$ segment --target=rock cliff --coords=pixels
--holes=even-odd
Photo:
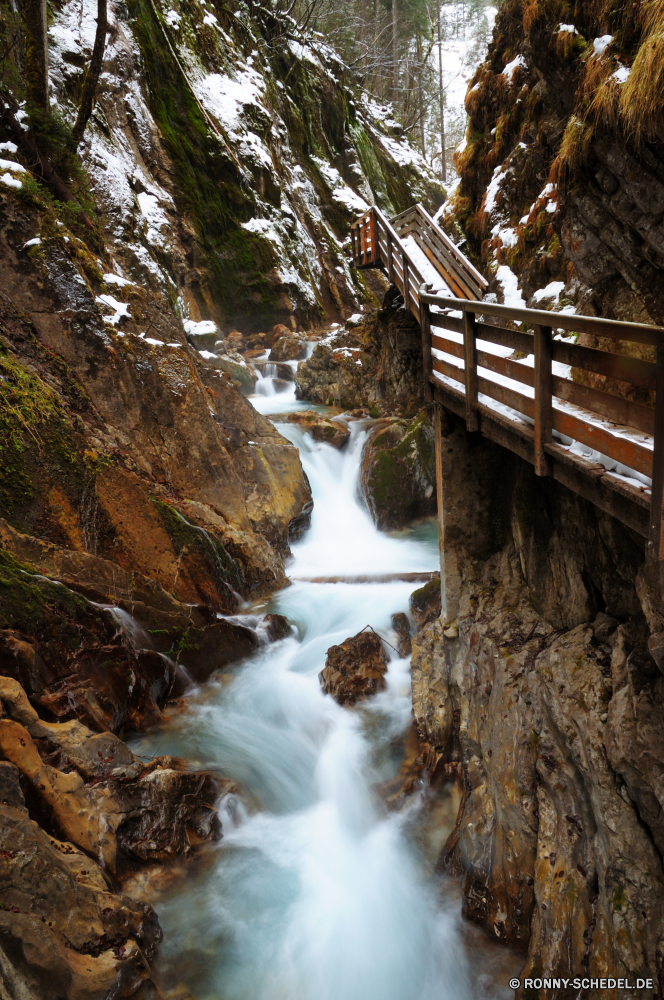
[[[444,414],[442,436],[443,471],[449,520],[445,556],[446,573],[459,584],[459,613],[455,623],[439,619],[425,626],[414,639],[412,676],[414,713],[421,742],[421,760],[430,777],[460,773],[462,799],[456,826],[442,852],[439,869],[463,874],[464,913],[526,953],[523,976],[653,977],[661,993],[663,980],[664,872],[662,866],[662,787],[664,748],[659,721],[664,707],[664,678],[648,648],[648,636],[661,630],[661,583],[653,566],[644,562],[643,545],[628,529],[551,480],[535,478],[530,466],[489,442],[467,434],[458,418]],[[539,999],[572,996],[570,991],[540,989]]]
[[[475,74],[465,100],[470,120],[466,140],[456,159],[462,182],[442,218],[496,277],[496,292],[518,298],[515,278],[528,305],[545,305],[627,320],[661,323],[664,312],[662,294],[664,194],[663,129],[660,68],[662,64],[661,10],[657,4],[615,5],[507,0],[500,8],[487,57]]]

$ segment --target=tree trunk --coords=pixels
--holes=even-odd
[[[77,119],[73,129],[73,133],[77,144],[81,141],[86,127],[92,113],[96,91],[103,64],[107,26],[107,0],[98,0],[97,9],[97,26],[92,56],[89,66],[85,74]]]
[[[397,8],[397,0],[392,0],[392,85],[393,101],[396,107],[398,101],[399,89],[399,73],[398,50]]]
[[[423,60],[422,53],[421,39],[419,31],[417,33],[417,54],[418,62],[417,73],[418,95],[418,102],[419,106],[418,110],[420,122],[420,138],[423,157],[426,158],[426,143],[425,132],[424,109],[423,83],[422,76],[423,68],[422,64]]]
[[[443,183],[446,183],[446,154],[445,137],[444,114],[444,101],[443,70],[442,49],[440,9],[439,8],[437,27],[437,32],[439,63],[439,84],[440,106],[441,136],[441,174]]]
[[[28,104],[32,104],[44,112],[49,110],[47,21],[46,0],[24,0],[24,19],[26,42],[25,67],[26,79],[26,95]]]

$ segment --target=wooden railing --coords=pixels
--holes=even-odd
[[[419,205],[390,222],[374,208],[353,225],[353,246],[356,266],[382,268],[402,293],[405,305],[416,317],[421,325],[427,400],[435,398],[464,416],[469,432],[479,430],[531,461],[538,476],[552,475],[623,520],[648,539],[648,554],[661,561],[664,557],[664,328],[482,302],[487,283]],[[569,335],[582,334],[652,347],[656,362],[579,345]],[[411,235],[456,296],[434,291],[425,282],[402,239]],[[623,396],[576,382],[569,372],[555,371],[556,363],[623,383]],[[574,453],[561,442],[561,436],[584,445],[624,467],[622,474]],[[651,491],[632,482],[631,470],[652,481]],[[647,400],[654,393],[655,407],[626,397],[637,395]],[[620,501],[606,499],[607,488],[620,496]],[[498,325],[502,319],[521,328]],[[502,354],[491,350],[491,344],[503,349]]]

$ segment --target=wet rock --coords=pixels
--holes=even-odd
[[[365,631],[346,639],[342,644],[333,646],[328,649],[326,657],[326,665],[318,676],[324,693],[329,694],[341,705],[349,706],[386,688],[385,675],[389,666],[381,638],[374,632]]]
[[[0,721],[0,754],[23,775],[30,790],[29,808],[46,828],[60,832],[71,842],[93,856],[101,858],[111,872],[121,871],[131,859],[143,862],[167,860],[179,854],[186,854],[195,846],[220,834],[220,826],[214,806],[222,791],[219,783],[208,773],[183,771],[172,757],[156,758],[146,764],[134,756],[126,745],[111,733],[94,734],[79,722],[51,723],[40,720],[17,681],[1,678],[0,691],[4,716]],[[2,776],[11,798],[12,776],[10,771]],[[234,790],[233,782],[223,782],[223,793]]]
[[[305,357],[306,351],[306,343],[289,331],[284,335],[280,335],[270,350],[269,362],[282,362],[296,360]]]
[[[290,388],[293,380],[287,380],[278,378],[274,378],[272,383],[274,389],[276,393],[280,393],[288,391]]]
[[[435,578],[429,581],[410,595],[409,604],[411,614],[415,620],[418,630],[439,618],[441,613],[441,586],[440,575],[436,574]]]
[[[317,344],[310,358],[300,363],[296,377],[298,398],[325,405],[336,405],[346,409],[367,408],[372,416],[416,413],[424,404],[422,369],[421,329],[413,316],[403,307],[393,286],[384,296],[383,307],[367,316],[361,325],[350,331],[344,331],[330,344]]]
[[[283,615],[273,613],[266,615],[263,619],[263,623],[266,627],[268,637],[271,642],[275,642],[288,636],[292,633],[292,627],[287,617]]]
[[[18,768],[14,765],[7,761],[0,761],[0,806],[8,806],[14,809],[27,812],[24,795],[21,789],[19,780],[20,774]]]
[[[213,366],[227,373],[234,381],[238,386],[243,395],[247,396],[252,394],[255,390],[255,386],[257,378],[253,370],[249,368],[239,354],[235,358],[225,354],[210,360],[210,362]]]
[[[2,975],[22,985],[21,990],[8,995],[30,1000],[99,1000],[106,997],[129,998],[146,997],[145,986],[155,995],[149,967],[162,934],[154,911],[147,905],[111,891],[98,863],[71,843],[47,835],[22,809],[0,804],[0,853],[2,857],[0,924],[0,948],[3,952]]]
[[[383,421],[371,432],[363,448],[361,463],[361,487],[368,507],[377,526],[382,529],[405,527],[416,518],[435,513],[436,505],[434,434],[427,412],[423,410],[413,421],[395,420],[387,422]]]
[[[240,352],[244,350],[245,346],[245,341],[242,333],[236,329],[227,334],[224,339],[229,350],[235,352]]]
[[[286,415],[287,422],[296,423],[308,431],[316,442],[329,444],[333,447],[340,449],[347,443],[350,437],[350,431],[346,425],[323,416],[314,411],[300,411]]]
[[[619,625],[617,620],[604,612],[600,612],[597,616],[593,625],[593,633],[598,643],[602,645],[609,643],[611,637],[615,632]]]
[[[400,657],[406,657],[410,655],[412,649],[410,625],[407,615],[402,612],[391,615],[391,623],[393,628],[399,637],[398,649]]]

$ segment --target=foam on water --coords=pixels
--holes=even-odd
[[[390,614],[406,610],[413,583],[322,584],[300,581],[276,595],[267,609],[287,615],[299,633],[261,650],[239,669],[230,683],[213,682],[190,699],[190,709],[141,742],[141,752],[176,753],[213,767],[240,783],[247,811],[227,796],[220,808],[225,837],[203,866],[157,905],[165,932],[164,963],[171,976],[184,981],[200,1000],[470,1000],[478,995],[476,977],[471,971],[457,913],[436,898],[408,832],[418,799],[403,813],[388,815],[372,790],[375,783],[393,777],[399,761],[390,750],[392,737],[404,733],[410,720],[409,663],[395,655],[389,666],[387,690],[352,712],[322,694],[318,678],[328,648],[370,624],[391,641]],[[437,542],[379,534],[356,496],[360,455],[366,431],[354,423],[348,447],[342,453],[314,441],[293,424],[278,426],[298,447],[316,499],[311,528],[293,548],[291,577],[422,571],[438,568]],[[503,996],[490,985],[485,997]]]

